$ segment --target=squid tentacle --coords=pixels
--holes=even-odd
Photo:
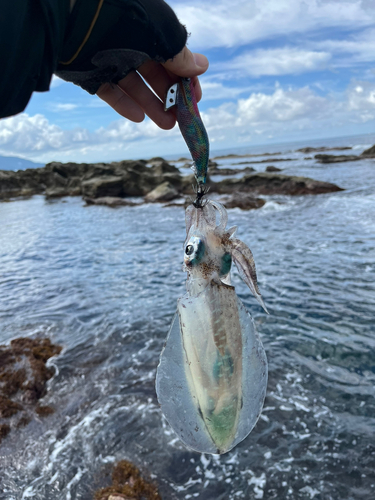
[[[256,269],[253,255],[249,247],[239,239],[233,238],[229,242],[232,258],[238,270],[241,277],[248,286],[255,297],[267,314],[269,314],[263,300],[258,286]]]

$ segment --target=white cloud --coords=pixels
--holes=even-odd
[[[51,102],[47,104],[48,109],[51,111],[59,113],[60,112],[71,111],[79,107],[77,104],[71,103],[53,103]]]
[[[359,121],[363,123],[374,120],[375,118],[375,85],[368,82],[353,83],[348,89],[346,93],[347,101],[347,108],[349,112],[349,119],[352,121]]]
[[[236,98],[240,95],[249,92],[255,86],[247,87],[228,87],[217,81],[213,81],[210,79],[204,77],[200,78],[200,82],[205,101],[209,100],[230,99]]]
[[[315,120],[323,118],[326,112],[327,104],[327,99],[319,96],[313,92],[307,87],[295,90],[284,90],[281,88],[276,89],[274,93],[270,95],[260,93],[251,95],[248,99],[240,99],[238,103],[236,123],[240,126],[247,123],[256,124],[265,123],[293,121],[299,119],[313,116]]]
[[[247,99],[239,99],[237,104],[225,104],[217,108],[213,108],[202,114],[212,141],[224,135],[234,143],[249,142],[253,139],[258,140],[257,136],[270,137],[295,136],[297,132],[305,130],[311,132],[330,131],[335,130],[338,135],[343,128],[349,124],[360,124],[375,120],[375,85],[368,82],[353,82],[341,96],[330,96],[322,97],[308,87],[296,89],[285,89],[278,87],[271,93],[252,93]]]
[[[78,158],[83,154],[90,152],[99,151],[105,158],[110,150],[119,152],[119,154],[141,139],[145,141],[163,138],[167,140],[172,137],[180,137],[177,127],[170,131],[163,131],[148,119],[139,124],[122,119],[113,122],[106,128],[102,127],[93,132],[83,128],[77,128],[70,130],[64,130],[53,124],[44,116],[40,114],[29,116],[26,112],[0,121],[0,154],[6,155],[11,154],[32,158],[42,161],[50,161],[52,157],[61,157]],[[143,156],[141,151],[138,156]]]
[[[217,69],[234,71],[241,76],[246,76],[258,77],[264,75],[274,75],[295,74],[322,69],[326,66],[331,57],[330,53],[322,51],[317,51],[305,50],[294,47],[282,47],[284,48],[266,49],[260,49],[247,52],[235,58],[231,61],[216,66]]]
[[[225,0],[219,0],[214,3],[210,0],[183,2],[174,1],[170,2],[182,22],[191,34],[190,45],[193,50],[202,50],[215,47],[235,47],[281,35],[304,34],[308,31],[336,27],[351,29],[373,25],[375,9],[373,3],[357,0],[233,0],[229,2]]]
[[[356,34],[337,39],[327,39],[313,44],[316,48],[320,48],[331,52],[335,57],[335,67],[348,67],[360,63],[372,63],[374,66],[375,58],[375,29],[368,29]]]
[[[356,129],[362,124],[375,121],[375,83],[354,80],[342,94],[322,97],[307,86],[300,88],[286,88],[280,85],[270,92],[252,92],[245,98],[210,109],[202,114],[211,142],[218,143],[223,147],[244,143],[254,140],[259,141],[270,136],[276,140],[288,134],[292,138],[301,131],[306,131],[305,136],[323,131],[345,135],[351,124]],[[32,116],[25,113],[0,121],[0,155],[18,155],[42,161],[49,161],[53,159],[79,161],[104,161],[129,157],[143,157],[178,153],[184,151],[184,145],[178,128],[168,131],[160,130],[150,119],[138,124],[122,119],[116,120],[106,127],[101,127],[92,133],[83,127],[65,131],[40,114]]]

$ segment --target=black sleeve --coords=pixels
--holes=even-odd
[[[77,0],[71,14],[69,15],[69,0],[6,0],[0,16],[0,66],[1,70],[0,89],[0,117],[10,116],[24,110],[34,90],[39,91],[48,91],[51,78],[53,73],[80,86],[94,95],[103,82],[117,82],[148,59],[164,62],[179,53],[185,45],[187,37],[186,29],[179,22],[172,9],[162,0]]]
[[[69,0],[2,0],[0,16],[0,118],[16,114],[24,110],[30,98],[33,91],[47,91],[62,47],[66,25],[69,13]]]

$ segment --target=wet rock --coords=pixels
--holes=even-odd
[[[114,197],[122,197],[124,194],[124,181],[122,177],[108,176],[103,177],[95,177],[89,180],[82,182],[81,188],[83,196],[89,198],[96,198],[109,196]]]
[[[223,155],[215,157],[213,158],[216,159],[226,159],[245,158],[255,157],[268,156],[272,156],[282,154],[281,152],[271,152],[273,153],[266,152],[268,153],[250,154],[241,154],[243,155],[233,154]]]
[[[340,191],[344,190],[334,184],[316,180],[305,177],[290,176],[274,173],[258,173],[245,176],[240,179],[228,179],[211,185],[211,190],[223,194],[237,192],[252,192],[260,194],[269,195],[275,194],[292,195],[319,194]]]
[[[365,150],[361,153],[361,156],[370,157],[375,157],[375,145]]]
[[[255,172],[255,169],[251,167],[246,167],[244,168],[214,168],[216,169],[210,171],[211,176],[212,175],[223,175],[221,176],[233,175],[241,173],[245,174],[253,172]]]
[[[139,203],[135,203],[119,197],[112,197],[108,196],[106,197],[102,197],[94,199],[95,198],[84,198],[84,202],[85,201],[87,205],[102,205],[110,207],[127,206],[134,206],[139,205]]]
[[[59,198],[67,196],[71,195],[70,194],[69,190],[68,190],[64,187],[60,188],[50,188],[46,189],[45,194],[45,195],[47,199],[55,198]]]
[[[353,148],[351,147],[332,147],[330,148],[326,147],[322,146],[324,147],[306,147],[295,150],[298,152],[301,152],[306,154],[314,152],[329,151],[334,150],[338,151],[349,150]]]
[[[155,484],[142,478],[140,471],[134,464],[126,460],[122,460],[115,467],[112,474],[112,485],[108,487],[98,490],[95,494],[95,500],[113,500],[118,498],[122,500],[126,499],[131,500],[161,500],[161,497]]]
[[[218,167],[218,163],[211,159],[209,159],[208,165],[208,169],[214,169]]]
[[[355,155],[334,155],[322,154],[318,154],[313,157],[320,163],[325,163],[323,164],[331,163],[346,162],[353,161],[357,161],[363,159],[359,156]]]
[[[165,202],[170,201],[180,196],[176,189],[170,182],[166,181],[158,186],[152,191],[145,196],[145,202]]]
[[[265,171],[268,172],[279,172],[283,170],[272,165],[270,165],[266,167]]]
[[[8,200],[17,197],[45,193],[47,198],[56,198],[64,196],[77,196],[81,195],[91,198],[110,196],[122,197],[129,196],[143,196],[168,179],[178,190],[181,183],[181,177],[178,169],[159,157],[152,164],[149,168],[144,160],[128,160],[110,163],[84,164],[51,162],[43,168],[30,169],[23,171],[0,171],[0,199]]]
[[[264,199],[260,198],[248,193],[236,192],[229,196],[221,198],[220,202],[224,204],[227,209],[234,208],[239,208],[243,210],[249,210],[256,209],[260,208],[265,205],[266,201]]]
[[[179,169],[173,165],[170,164],[165,161],[159,161],[161,162],[156,162],[150,167],[150,171],[156,176],[161,177],[166,174],[175,174],[180,175]]]
[[[51,357],[59,354],[62,348],[51,343],[48,338],[42,339],[19,338],[12,341],[9,346],[0,345],[0,425],[3,431],[0,430],[0,441],[6,429],[26,425],[30,420],[30,412],[36,405],[37,401],[45,395],[47,381],[54,375],[54,368],[46,366],[47,360]],[[53,409],[46,406],[39,406],[36,411],[43,416],[50,414]]]
[[[45,189],[45,185],[44,180],[40,174],[40,169],[29,169],[27,170],[14,172],[12,171],[0,171],[0,199],[9,199],[14,197],[29,196],[42,193]]]
[[[157,162],[166,162],[166,160],[164,158],[160,157],[154,157],[149,160],[148,161],[149,165],[150,164]]]
[[[297,161],[297,158],[278,158],[274,157],[272,158],[267,158],[260,160],[252,160],[241,162],[237,162],[232,165],[251,164],[260,164],[274,162]],[[271,156],[273,155],[269,155],[263,154],[265,155],[248,155],[251,156]],[[279,153],[274,153],[277,154],[281,154]]]

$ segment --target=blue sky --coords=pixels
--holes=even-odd
[[[219,0],[175,0],[169,2],[191,35],[187,44],[191,50],[204,53],[210,59],[210,68],[201,78],[203,97],[200,107],[213,149],[230,148],[288,141],[311,139],[371,133],[375,124],[375,2],[368,0]],[[0,154],[19,156],[37,161],[110,161],[128,158],[145,158],[158,155],[186,154],[187,150],[177,127],[170,131],[159,130],[148,118],[141,124],[132,123],[120,117],[102,101],[73,85],[54,78],[50,92],[35,94],[24,113],[0,121]]]

